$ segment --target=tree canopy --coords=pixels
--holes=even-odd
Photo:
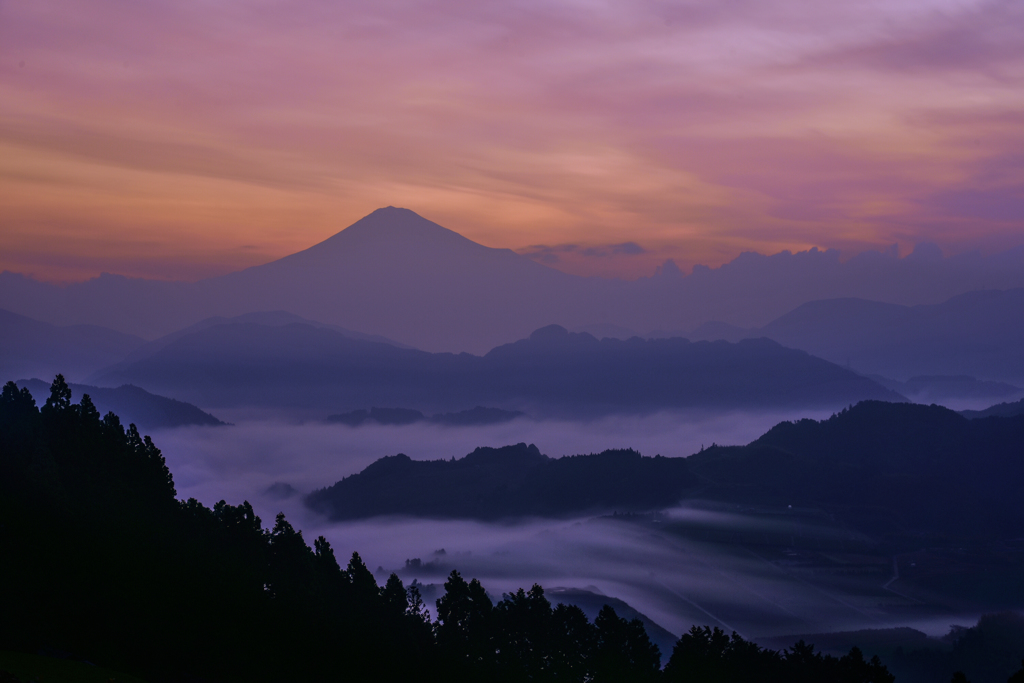
[[[450,573],[433,622],[415,584],[408,587],[393,573],[381,587],[356,552],[343,568],[324,536],[309,543],[281,513],[268,530],[248,502],[233,505],[221,500],[210,509],[194,499],[177,500],[173,478],[158,447],[131,424],[125,429],[111,412],[101,418],[87,395],[75,404],[64,378],[58,375],[41,410],[28,392],[8,383],[0,392],[0,580],[4,619],[0,620],[0,643],[21,652],[58,651],[153,680],[255,681],[430,680],[467,681],[739,681],[756,665],[782,680],[892,683],[878,660],[865,662],[857,650],[842,658],[824,657],[801,643],[780,654],[706,627],[694,629],[679,641],[666,666],[638,618],[627,622],[606,605],[592,624],[578,607],[551,604],[539,584],[507,595],[495,604],[479,581]]]

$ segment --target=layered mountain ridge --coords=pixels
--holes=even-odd
[[[623,329],[647,335],[658,329],[681,335],[708,321],[717,320],[742,328],[761,326],[814,298],[856,297],[903,305],[936,303],[973,289],[1024,287],[1024,248],[989,256],[967,254],[946,258],[927,244],[905,258],[869,251],[842,262],[835,251],[784,252],[769,257],[747,252],[717,269],[697,267],[687,276],[669,263],[652,277],[631,281],[579,277],[560,272],[510,251],[482,246],[406,209],[389,207],[377,210],[315,246],[272,262],[193,283],[141,280],[106,274],[86,282],[60,287],[8,272],[0,274],[0,307],[53,324],[96,324],[151,340],[215,316],[232,317],[258,311],[279,310],[308,319],[378,335],[427,351],[468,351],[480,354],[553,322],[571,329]]]
[[[742,329],[719,323],[705,324],[688,335],[692,339],[737,341],[746,338],[768,337],[788,347],[800,349],[867,374],[876,374],[903,381],[916,376],[941,375],[952,376],[965,375],[991,381],[1005,381],[1024,387],[1024,288],[967,292],[935,304],[908,306],[852,298],[819,300],[806,303],[760,328]],[[999,388],[993,387],[992,397],[1000,397]]]
[[[491,349],[486,355],[432,353],[347,337],[333,330],[300,323],[277,326],[237,323],[213,326],[182,336],[139,361],[118,365],[96,374],[91,381],[108,386],[131,383],[208,408],[233,407],[287,408],[321,412],[320,417],[369,405],[441,413],[464,411],[479,406],[523,412],[535,417],[581,418],[615,414],[645,414],[664,410],[799,407],[840,407],[865,399],[904,400],[900,395],[842,367],[764,339],[724,342],[692,342],[679,338],[624,341],[569,332],[558,325],[541,328],[527,338]]]

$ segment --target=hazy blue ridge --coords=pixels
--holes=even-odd
[[[966,410],[960,411],[960,414],[969,419],[976,419],[988,417],[1010,417],[1024,415],[1024,399],[1014,402],[997,404],[983,410]]]
[[[642,414],[684,408],[713,409],[799,407],[841,407],[864,399],[904,400],[901,395],[845,368],[765,339],[724,342],[692,342],[679,338],[642,340],[597,339],[586,333],[570,333],[558,326],[543,327],[525,339],[493,349],[485,355],[432,353],[346,337],[335,331],[298,323],[275,326],[240,323],[210,327],[178,338],[150,356],[94,375],[96,384],[113,386],[128,383],[207,407],[253,406],[319,409],[325,417],[373,406],[400,406],[427,414],[459,413],[480,406],[523,412],[535,417],[587,417],[619,413]]]
[[[101,368],[117,362],[145,343],[142,338],[94,325],[86,324],[59,326],[43,322],[5,310],[0,310],[0,377],[52,377],[61,372],[70,380],[79,380]]]

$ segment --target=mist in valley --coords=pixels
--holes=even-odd
[[[500,523],[395,517],[334,523],[304,507],[302,495],[358,472],[382,456],[403,453],[416,460],[461,458],[478,446],[531,442],[550,458],[629,446],[646,455],[685,457],[713,444],[747,444],[782,420],[829,417],[827,413],[733,412],[725,413],[663,413],[641,418],[609,418],[588,422],[516,420],[500,425],[454,428],[425,424],[356,427],[275,420],[245,420],[228,427],[187,427],[153,433],[172,470],[179,498],[195,497],[205,504],[249,500],[268,527],[282,511],[308,542],[325,535],[341,559],[357,551],[381,582],[394,570],[407,583],[417,580],[431,609],[450,570],[480,579],[493,598],[539,582],[557,602],[560,589],[578,589],[624,601],[677,637],[695,624],[710,624],[751,638],[911,624],[935,636],[947,632],[950,622],[973,623],[976,613],[938,609],[886,588],[893,573],[892,563],[869,538],[806,510],[759,510],[736,506],[691,504],[653,516],[510,520]],[[849,575],[823,575],[803,566],[805,550],[829,553],[852,566]]]
[[[458,459],[480,446],[502,446],[521,442],[535,445],[549,457],[600,452],[612,448],[633,448],[648,456],[685,457],[713,444],[748,444],[780,421],[804,418],[820,419],[829,415],[829,411],[660,413],[643,417],[614,416],[590,421],[545,421],[523,418],[500,424],[483,426],[451,427],[421,423],[398,426],[371,424],[354,427],[343,425],[273,419],[268,413],[240,412],[219,413],[234,424],[224,427],[186,427],[152,432],[174,475],[179,497],[194,497],[205,503],[250,499],[255,506],[260,499],[270,497],[264,492],[275,483],[287,483],[303,494],[358,472],[382,456],[404,453],[414,460]]]
[[[372,681],[823,681],[1024,683],[1024,471],[1024,103],[1024,2],[768,3],[528,3],[92,3],[4,3],[0,12],[0,143],[0,357],[0,683],[62,679],[232,683]]]

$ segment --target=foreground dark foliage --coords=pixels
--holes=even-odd
[[[76,405],[59,375],[43,408],[38,410],[30,394],[8,382],[0,395],[0,597],[0,649],[28,652],[62,652],[112,668],[159,680],[254,681],[398,680],[589,681],[745,681],[751,666],[766,666],[756,680],[891,682],[883,666],[864,662],[856,651],[839,660],[819,655],[801,643],[781,655],[716,631],[696,629],[680,640],[663,674],[660,655],[639,620],[625,621],[607,605],[591,624],[578,607],[552,606],[540,586],[514,593],[494,604],[478,581],[450,574],[433,623],[415,587],[406,588],[395,574],[381,587],[356,553],[343,569],[323,536],[310,546],[281,514],[268,531],[247,502],[234,507],[222,501],[210,509],[193,500],[177,501],[171,475],[158,448],[132,425],[126,431],[112,412],[101,418],[87,395]]]
[[[902,683],[930,683],[936,681],[946,682],[950,680],[973,683],[1004,683],[1009,679],[1013,683],[1024,683],[1024,615],[1012,612],[982,615],[974,627],[953,626],[948,634],[935,643],[922,643],[920,647],[899,647],[885,659]]]
[[[839,658],[815,652],[813,646],[801,641],[782,652],[764,649],[734,633],[730,637],[718,628],[695,626],[678,641],[664,672],[664,680],[682,683],[743,683],[755,681],[763,683],[793,683],[827,681],[831,683],[893,683],[894,678],[875,656],[867,662],[858,648],[853,648],[850,653]]]

